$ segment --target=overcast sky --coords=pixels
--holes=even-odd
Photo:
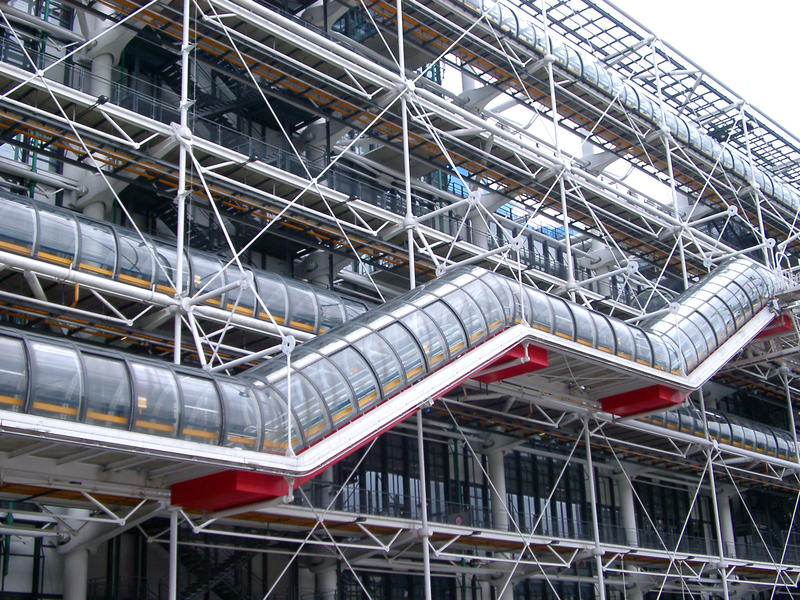
[[[796,137],[800,137],[800,0],[687,0],[610,0],[614,4],[648,28],[746,100],[780,124]]]

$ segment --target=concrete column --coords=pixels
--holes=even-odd
[[[297,571],[298,582],[297,582],[298,600],[307,600],[314,597],[315,591],[315,580],[314,575],[309,568],[300,567]]]
[[[83,210],[83,214],[89,217],[102,220],[105,218],[105,203],[102,201],[98,201],[90,204],[86,206]]]
[[[490,486],[491,496],[491,506],[493,522],[493,527],[498,530],[507,531],[509,522],[506,507],[506,485],[504,465],[504,453],[500,450],[493,450],[489,449],[486,453],[488,461],[488,475],[492,485]]]
[[[316,591],[315,600],[336,600],[338,584],[338,575],[336,562],[334,561],[318,570],[316,574]]]
[[[112,91],[111,81],[112,79],[112,69],[114,61],[114,56],[110,53],[104,53],[94,57],[91,64],[91,73],[92,77],[91,86],[91,93],[96,96],[104,96],[110,99]]]
[[[718,505],[720,525],[722,536],[722,544],[726,556],[730,558],[736,558],[735,539],[731,506],[731,494],[730,490],[721,489],[718,498]]]
[[[79,549],[65,555],[64,560],[63,595],[64,600],[85,600],[87,595],[88,567],[88,558],[89,552],[85,549]]]
[[[620,473],[616,478],[619,497],[619,504],[621,519],[621,523],[624,533],[624,543],[637,548],[639,544],[638,535],[638,530],[636,520],[636,509],[635,500],[633,492],[632,483],[624,474]],[[632,582],[626,586],[625,595],[627,600],[643,600],[643,590],[640,583],[635,576],[628,579]]]
[[[639,543],[638,536],[638,530],[636,520],[636,516],[635,501],[632,486],[632,484],[624,474],[620,474],[617,478],[617,485],[619,493],[619,504],[622,523],[621,524],[624,531],[624,542],[633,547],[637,547]]]

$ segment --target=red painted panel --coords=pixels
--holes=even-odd
[[[547,351],[537,346],[527,345],[527,360],[525,360],[525,347],[521,344],[512,348],[496,360],[492,362],[488,368],[497,369],[482,375],[478,374],[474,379],[483,383],[490,383],[533,372],[549,366]],[[508,367],[498,369],[503,363],[509,363]]]
[[[667,409],[680,404],[685,400],[685,394],[672,388],[661,385],[655,385],[638,389],[607,397],[601,400],[603,410],[617,416],[624,417],[640,414],[661,409]]]
[[[244,471],[228,470],[171,485],[171,505],[213,511],[267,500],[285,495],[288,490],[286,481],[282,476]]]
[[[758,334],[757,333],[756,338],[763,338],[792,331],[793,327],[789,315],[785,314],[781,314],[776,317],[769,325]]]

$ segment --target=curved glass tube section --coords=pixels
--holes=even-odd
[[[17,254],[168,294],[173,294],[177,255],[175,246],[147,235],[144,240],[133,230],[88,218],[80,214],[9,194],[0,191],[0,249]],[[203,304],[263,320],[274,320],[276,324],[314,334],[322,333],[366,311],[369,307],[366,303],[344,298],[330,291],[269,272],[245,268],[252,272],[255,294],[251,288],[234,288],[205,300]],[[184,265],[185,277],[183,288],[199,294],[205,294],[242,280],[242,272],[233,264],[224,269],[224,261],[212,254],[187,248]]]
[[[679,296],[676,312],[635,326],[477,267],[462,267],[313,338],[293,352],[290,368],[283,357],[276,357],[232,379],[115,352],[0,328],[5,369],[0,369],[0,408],[203,443],[284,452],[289,442],[298,453],[505,329],[522,322],[550,338],[553,345],[571,344],[570,350],[606,354],[636,366],[686,376],[735,333],[738,327],[764,308],[774,294],[778,280],[762,266],[742,256],[727,263]],[[261,299],[277,308],[284,306],[283,322],[307,324],[311,331],[348,315],[343,301],[334,319],[334,297],[317,293],[311,286],[275,278],[272,293]],[[777,437],[729,422],[719,426],[718,438],[750,450],[789,456]],[[191,256],[191,283],[199,293],[232,280],[217,258],[199,253]],[[63,216],[58,228],[73,245],[52,239],[49,251],[73,249],[73,262],[82,256],[77,216]],[[246,309],[257,297],[232,296],[231,289],[217,301]],[[683,430],[683,413],[667,413],[665,426]],[[287,441],[286,416],[290,407],[293,426],[292,439]],[[31,204],[12,203],[17,214],[35,210]],[[111,227],[114,236],[128,235],[126,231]],[[696,423],[686,421],[690,433],[697,430]],[[64,223],[74,224],[73,238]],[[36,235],[28,248],[36,252]],[[266,275],[255,273],[256,282]]]
[[[737,176],[744,181],[758,186],[762,193],[779,201],[794,211],[800,206],[800,194],[788,184],[782,182],[773,174],[751,165],[749,159],[735,149],[725,147],[703,130],[701,126],[665,106],[663,112],[659,102],[614,71],[604,66],[588,55],[565,44],[553,36],[549,39],[539,22],[524,12],[494,0],[458,0],[462,5],[485,18],[504,32],[513,37],[539,55],[544,56],[550,47],[555,64],[607,96],[635,112],[658,128],[665,127],[674,138]]]
[[[709,437],[720,443],[793,462],[798,462],[793,439],[789,431],[772,427],[744,418],[711,411],[707,411],[706,415]],[[701,412],[694,405],[688,405],[663,413],[658,413],[641,418],[643,421],[678,432],[704,438],[706,434],[704,422]]]

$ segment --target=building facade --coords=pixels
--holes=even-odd
[[[798,456],[795,390],[800,140],[620,10],[599,0],[529,3],[506,1],[178,0],[12,0],[1,5],[0,93],[0,483],[3,598],[200,598],[525,600],[791,597],[800,575]]]

